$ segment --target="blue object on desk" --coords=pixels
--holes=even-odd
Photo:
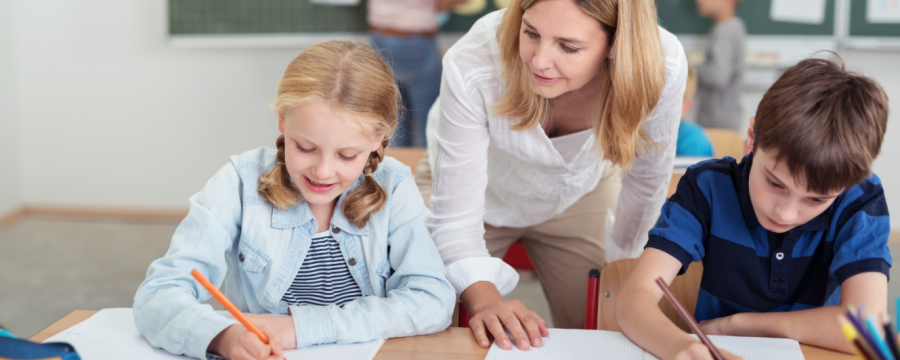
[[[36,343],[25,340],[7,337],[0,337],[0,358],[29,360],[27,359],[38,359],[57,358],[61,360],[81,360],[74,348],[70,344],[58,342],[54,343]]]
[[[17,338],[15,335],[5,329],[0,328],[0,337]]]

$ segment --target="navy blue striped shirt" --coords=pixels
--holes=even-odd
[[[880,179],[874,175],[841,193],[827,210],[810,221],[783,234],[769,232],[760,225],[753,209],[748,188],[752,157],[750,153],[739,164],[732,158],[705,161],[689,168],[678,184],[676,193],[663,205],[661,221],[650,232],[647,247],[660,249],[682,262],[681,275],[692,261],[703,261],[704,268],[695,313],[696,320],[700,321],[728,316],[740,312],[773,312],[797,310],[840,304],[840,284],[851,276],[865,272],[879,272],[888,275],[892,261],[887,244],[890,230],[888,211]]]
[[[360,288],[353,278],[343,257],[339,245],[335,239],[326,231],[314,235],[308,252],[295,278],[282,299],[292,306],[303,305],[317,305],[322,306],[332,304],[340,306],[362,296]]]

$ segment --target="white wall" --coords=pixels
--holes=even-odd
[[[282,72],[300,50],[172,50],[165,47],[166,17],[164,0],[104,0],[84,1],[52,0],[16,0],[16,56],[19,82],[17,88],[22,150],[24,202],[29,205],[161,209],[186,208],[189,196],[198,191],[229,156],[261,146],[273,146],[278,133],[275,118],[266,110]]]
[[[887,130],[880,155],[875,161],[873,171],[879,176],[882,181],[887,199],[889,211],[892,211],[891,224],[893,231],[900,231],[900,165],[900,122],[900,72],[897,68],[900,63],[900,51],[847,50],[839,53],[847,64],[849,69],[873,78],[882,86],[888,95],[890,112]]]
[[[21,206],[21,174],[19,164],[19,136],[16,113],[16,88],[14,52],[14,30],[13,3],[9,1],[0,1],[0,218],[17,209]]]
[[[0,53],[9,56],[8,49],[14,46],[15,63],[11,66],[0,57],[0,103],[13,99],[15,111],[0,105],[0,200],[1,207],[17,185],[6,170],[12,145],[8,134],[16,133],[16,123],[7,120],[11,117],[18,118],[22,202],[31,205],[159,209],[186,208],[188,199],[230,156],[259,146],[272,146],[277,135],[275,118],[265,109],[274,95],[274,88],[286,65],[301,50],[169,50],[165,45],[166,23],[165,0],[98,0],[74,2],[65,0],[14,0],[13,44],[3,39],[5,10],[0,6]],[[900,166],[900,142],[900,75],[895,66],[900,63],[900,51],[845,51],[841,53],[850,67],[875,78],[888,92],[893,110],[881,157],[875,162],[875,170],[884,182],[890,208],[900,213]],[[15,67],[15,91],[10,97],[7,78]],[[900,231],[900,216],[893,216],[892,227]]]

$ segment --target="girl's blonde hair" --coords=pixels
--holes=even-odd
[[[665,83],[665,59],[657,25],[656,7],[653,0],[572,0],[587,14],[597,19],[611,41],[610,58],[603,62],[595,109],[591,122],[598,147],[613,164],[626,169],[637,156],[637,150],[644,151],[648,146],[655,147],[654,143],[641,127],[642,122],[655,108]],[[523,131],[532,128],[551,115],[551,100],[534,93],[529,86],[529,74],[519,55],[520,28],[524,12],[539,0],[513,0],[503,17],[497,36],[504,65],[501,73],[508,85],[505,93],[494,105],[495,114],[520,120],[510,127],[514,130]]]
[[[273,110],[283,117],[291,109],[311,101],[326,101],[333,111],[345,114],[346,118],[358,121],[360,128],[367,132],[369,128],[374,129],[373,136],[385,135],[380,147],[369,155],[363,174],[373,174],[382,160],[392,132],[397,122],[400,94],[389,67],[373,49],[363,43],[346,41],[328,41],[311,47],[301,53],[289,64],[277,88],[277,94],[272,106]],[[301,195],[298,188],[293,185],[285,164],[285,142],[283,134],[276,140],[278,164],[270,171],[260,177],[258,189],[259,195],[282,211],[298,203]],[[364,176],[364,182],[361,187],[350,192],[343,203],[342,210],[345,217],[362,229],[368,221],[372,213],[380,211],[387,201],[387,192],[370,176]]]

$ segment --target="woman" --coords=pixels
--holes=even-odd
[[[588,269],[605,265],[603,231],[608,209],[618,218],[612,231],[613,242],[629,257],[637,257],[660,211],[670,178],[687,71],[686,55],[676,37],[657,26],[653,0],[514,0],[508,8],[484,16],[445,55],[441,94],[428,117],[428,157],[420,165],[416,180],[433,210],[426,223],[446,265],[448,277],[472,317],[470,326],[480,346],[488,347],[488,330],[505,350],[512,346],[502,327],[507,327],[520,349],[539,345],[547,332],[544,320],[518,302],[501,299],[517,284],[517,273],[499,259],[516,239],[522,239],[535,265],[549,302],[555,327],[577,328],[583,325]]]

